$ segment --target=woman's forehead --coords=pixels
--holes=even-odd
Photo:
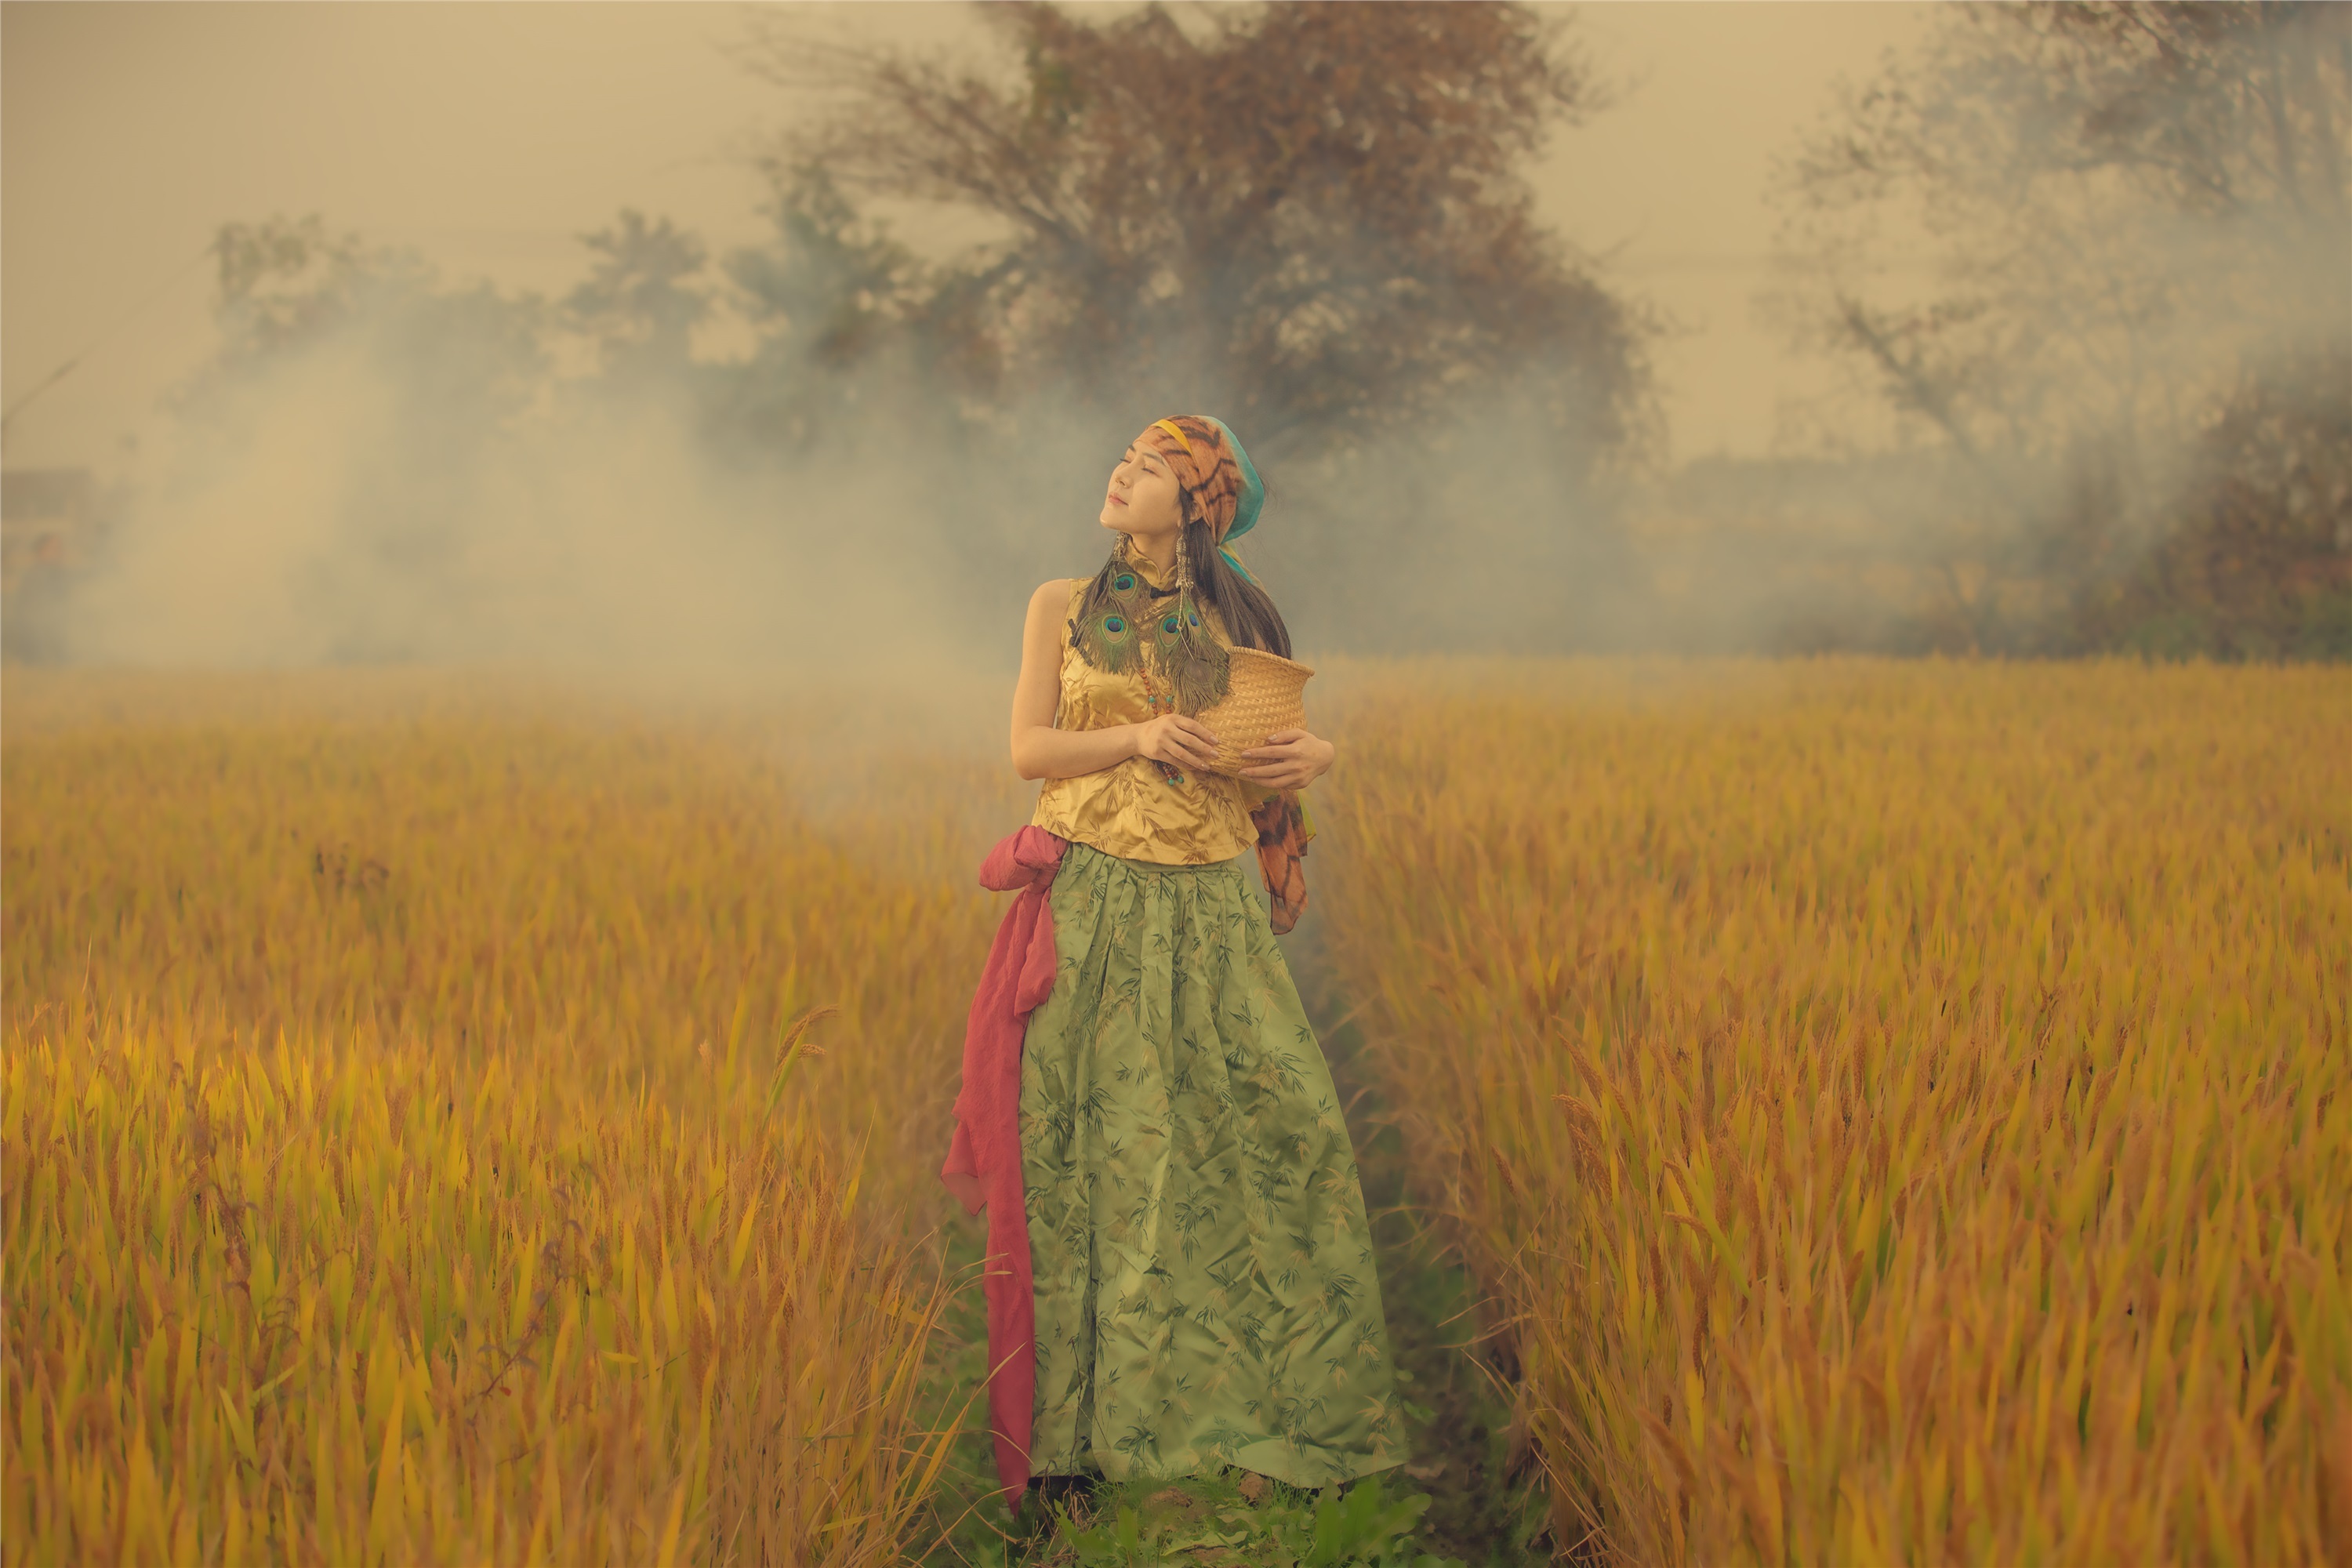
[[[1155,426],[1147,427],[1129,444],[1139,453],[1150,452],[1165,459],[1172,456],[1173,441],[1165,431]]]

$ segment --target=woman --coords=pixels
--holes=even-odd
[[[1304,730],[1279,731],[1243,755],[1244,782],[1207,771],[1218,739],[1195,714],[1223,690],[1226,649],[1236,641],[1288,657],[1288,635],[1270,599],[1222,547],[1255,524],[1264,489],[1240,445],[1219,421],[1189,416],[1158,421],[1135,438],[1112,473],[1098,521],[1117,537],[1110,561],[1091,578],[1046,582],[1030,600],[1012,719],[1012,758],[1023,777],[1044,779],[1033,823],[999,845],[982,873],[986,886],[1027,889],[1006,918],[973,1004],[955,1142],[942,1176],[971,1209],[990,1206],[991,1418],[1007,1502],[1017,1506],[1029,1478],[1171,1477],[1231,1465],[1307,1487],[1400,1464],[1407,1454],[1357,1166],[1328,1070],[1275,939],[1305,900],[1297,863],[1309,831],[1295,795],[1332,765],[1334,746]],[[1253,846],[1269,884],[1272,919],[1244,877]]]

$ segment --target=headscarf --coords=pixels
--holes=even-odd
[[[1223,422],[1208,416],[1181,415],[1157,420],[1147,434],[1157,433],[1156,447],[1170,463],[1181,485],[1194,497],[1224,560],[1245,578],[1255,581],[1225,545],[1255,526],[1265,499],[1265,487],[1244,449]]]

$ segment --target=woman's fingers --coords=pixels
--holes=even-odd
[[[1179,743],[1192,758],[1196,766],[1205,766],[1215,760],[1218,748],[1215,735],[1206,725],[1192,716],[1178,714],[1171,716],[1181,733]]]
[[[1236,755],[1244,765],[1237,769],[1237,776],[1265,786],[1280,789],[1305,787],[1317,774],[1316,758],[1308,754],[1315,742],[1311,733],[1294,728],[1273,732],[1259,745],[1240,751]],[[1216,733],[1192,715],[1169,714],[1158,721],[1155,755],[1171,763],[1207,769],[1215,763],[1219,750]]]
[[[1145,752],[1167,763],[1200,766],[1214,762],[1217,749],[1214,733],[1189,715],[1171,714],[1154,721],[1153,737]]]
[[[1162,760],[1178,764],[1204,767],[1214,763],[1217,752],[1213,734],[1195,721],[1184,715],[1168,715],[1157,744]]]

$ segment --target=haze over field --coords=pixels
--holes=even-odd
[[[10,5],[5,9],[5,442],[10,468],[89,467],[109,490],[85,568],[16,610],[13,652],[76,661],[247,665],[394,660],[767,665],[839,656],[1011,663],[1022,593],[1100,559],[1094,497],[1124,436],[1187,398],[1222,406],[1261,458],[1276,498],[1250,549],[1306,647],[1356,651],[2093,647],[2079,602],[2116,589],[2186,510],[2211,456],[2183,437],[2279,343],[2339,343],[2352,310],[2323,273],[2344,248],[2342,72],[2323,49],[2280,92],[2303,156],[2248,179],[2239,125],[2179,94],[2152,98],[2120,51],[2108,84],[2238,180],[2219,209],[2154,192],[2141,146],[2102,143],[2095,182],[2053,174],[2079,104],[1984,132],[1955,173],[1902,162],[1911,128],[1866,91],[1897,60],[1928,104],[1985,58],[2033,82],[2051,47],[1982,43],[1946,6],[1715,5],[1538,7],[1560,65],[1554,107],[1496,110],[1502,208],[1523,179],[1559,325],[1470,351],[1405,343],[1407,365],[1344,416],[1317,411],[1361,368],[1316,349],[1276,406],[1196,353],[1201,329],[1151,312],[1207,276],[1150,277],[1093,339],[1028,340],[1036,310],[956,293],[1041,233],[976,184],[922,181],[814,140],[852,121],[883,136],[876,49],[977,65],[981,83],[1035,104],[1015,33],[961,7]],[[1328,268],[1267,343],[1380,335]],[[1260,12],[1175,6],[1166,75]],[[1405,256],[1399,275],[1472,310],[1513,285]],[[1316,237],[1271,240],[1317,266],[1353,252],[1326,212]],[[1076,5],[1074,38],[1146,24],[1140,7]],[[1824,152],[1869,146],[1884,188],[1862,193]],[[2076,213],[2071,272],[2052,273],[2049,212]],[[1098,138],[1115,73],[1074,123]]]

